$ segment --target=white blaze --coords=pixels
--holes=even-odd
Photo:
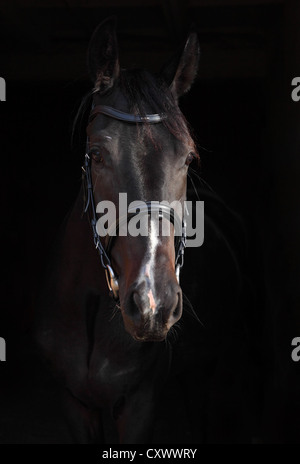
[[[146,254],[145,261],[141,269],[140,275],[138,280],[141,282],[146,281],[148,284],[147,294],[149,301],[149,307],[154,315],[157,304],[157,300],[154,289],[155,267],[155,259],[157,247],[160,240],[158,234],[159,233],[158,226],[158,221],[152,219],[150,222],[148,241],[148,248]]]

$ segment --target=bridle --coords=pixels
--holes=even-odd
[[[89,145],[87,140],[84,166],[82,167],[85,186],[85,197],[86,199],[84,212],[89,214],[95,247],[98,251],[101,263],[105,271],[106,279],[110,294],[117,302],[119,299],[119,288],[118,279],[112,267],[110,257],[111,250],[114,238],[122,225],[129,222],[132,217],[138,214],[143,214],[148,215],[156,213],[159,219],[166,218],[172,223],[177,234],[175,236],[175,272],[179,284],[180,271],[184,263],[184,252],[186,244],[186,223],[183,215],[182,221],[174,209],[167,205],[151,201],[143,202],[135,207],[134,211],[129,209],[127,216],[119,217],[109,230],[104,241],[104,246],[96,229],[97,219],[95,202],[93,192],[93,188],[91,172],[91,160],[89,154]],[[166,117],[165,115],[155,114],[147,114],[144,116],[126,113],[109,106],[101,105],[97,105],[92,108],[89,119],[95,117],[99,114],[103,114],[109,117],[128,123],[143,123],[154,124],[162,122]],[[135,211],[138,207],[139,212]]]

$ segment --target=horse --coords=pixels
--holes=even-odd
[[[195,31],[189,34],[184,45],[157,75],[141,69],[121,69],[119,61],[115,18],[108,18],[97,27],[90,40],[87,56],[88,68],[93,87],[85,101],[90,109],[86,131],[87,138],[83,169],[83,181],[77,198],[65,222],[53,253],[51,267],[44,284],[39,312],[36,316],[35,336],[43,358],[47,360],[63,387],[64,395],[63,401],[74,444],[109,443],[134,444],[151,442],[159,401],[168,396],[168,378],[180,375],[184,366],[192,366],[189,379],[201,391],[195,366],[195,352],[203,350],[203,335],[198,315],[192,308],[207,297],[199,281],[207,272],[200,262],[202,251],[194,250],[187,257],[187,268],[194,269],[193,255],[197,257],[197,269],[192,280],[184,267],[186,287],[192,296],[192,306],[183,294],[179,276],[182,265],[186,238],[182,219],[170,206],[156,208],[157,222],[152,214],[152,202],[178,202],[184,210],[191,164],[199,155],[187,122],[179,108],[179,98],[189,91],[197,75],[199,59],[199,42]],[[148,226],[148,235],[120,234],[121,228],[137,215],[135,211],[119,216],[119,195],[125,192],[129,202],[144,203],[142,214]],[[107,200],[116,206],[117,219],[110,234],[101,237],[98,226],[98,205]],[[233,256],[228,272],[240,273],[225,233],[226,253]],[[213,204],[221,205],[226,214],[232,216],[220,201],[216,203],[210,189],[203,188],[205,199]],[[162,224],[169,224],[170,234],[162,235]],[[180,234],[175,235],[175,224],[179,222]],[[210,359],[216,351],[210,342]],[[205,224],[210,228],[213,222],[208,217]],[[199,422],[197,405],[192,406]]]

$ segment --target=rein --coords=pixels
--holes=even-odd
[[[159,219],[166,218],[173,224],[175,231],[180,231],[175,236],[175,271],[178,282],[179,282],[180,271],[184,263],[184,251],[186,244],[186,223],[184,218],[181,220],[173,208],[153,201],[141,202],[141,205],[136,207],[134,211],[129,210],[127,215],[119,218],[107,233],[104,246],[96,229],[97,219],[95,202],[93,192],[93,188],[91,172],[91,163],[87,141],[84,166],[82,167],[86,190],[86,201],[84,213],[90,212],[90,222],[92,230],[95,248],[97,249],[100,257],[101,264],[105,271],[106,279],[110,295],[115,301],[119,301],[119,288],[118,279],[111,264],[110,254],[114,239],[118,230],[124,223],[128,223],[131,218],[138,214],[151,215],[154,212],[158,214]],[[103,114],[112,118],[129,123],[145,123],[154,124],[162,122],[166,117],[165,115],[155,114],[148,114],[143,116],[126,113],[111,107],[103,105],[97,105],[91,111],[90,118],[99,114]],[[137,207],[140,210],[136,212]]]

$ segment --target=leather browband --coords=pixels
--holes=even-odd
[[[132,123],[148,123],[152,124],[155,123],[159,123],[167,117],[166,115],[154,114],[148,114],[144,116],[126,113],[122,111],[115,109],[115,108],[103,105],[97,105],[91,110],[90,118],[97,114],[103,114],[111,117],[118,120],[127,122]]]

